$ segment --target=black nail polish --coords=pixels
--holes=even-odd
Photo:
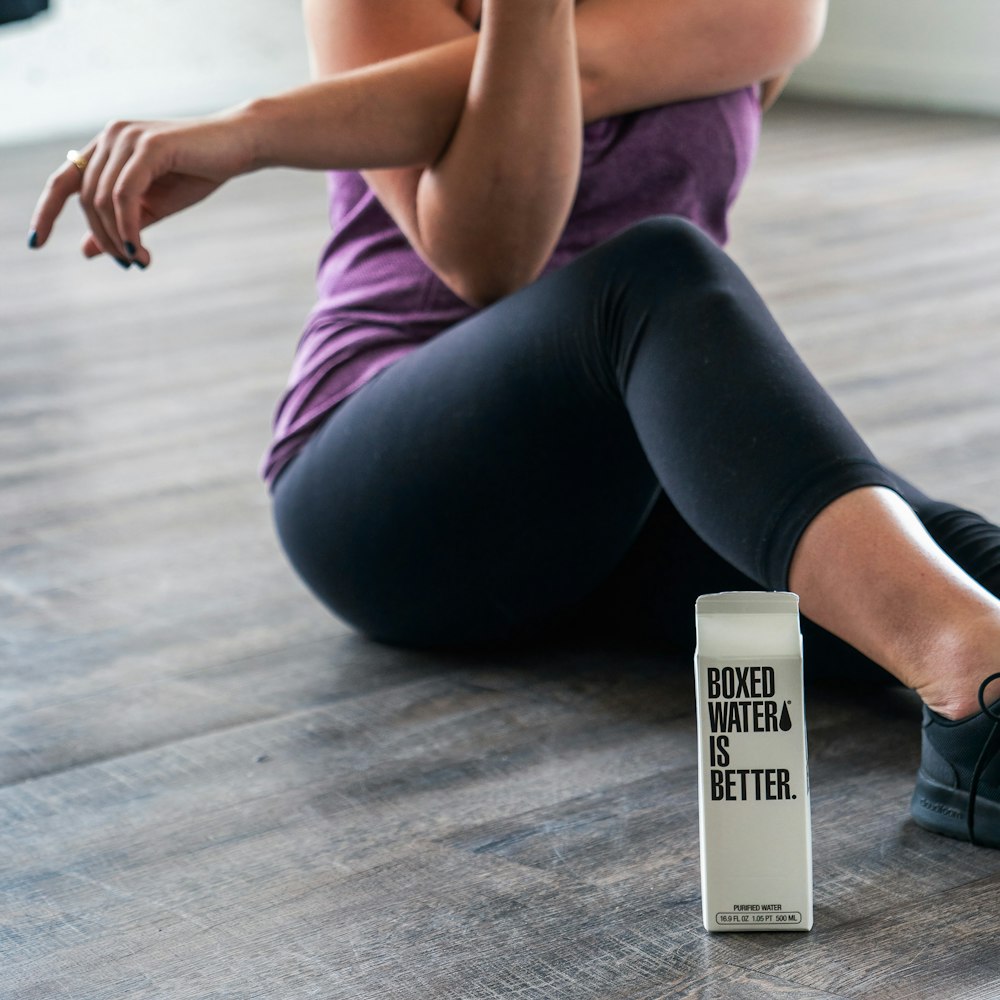
[[[130,257],[134,257],[137,251],[135,245],[130,242],[125,241],[124,245],[125,249],[129,256]]]
[[[29,233],[27,241],[27,244],[29,248],[33,249],[37,248],[38,239],[38,235],[36,230],[32,229]]]
[[[131,266],[131,262],[122,258],[116,257],[114,259],[123,269],[127,269]]]
[[[141,270],[145,270],[148,265],[144,264],[137,260],[134,260],[132,263]]]

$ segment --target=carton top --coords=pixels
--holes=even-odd
[[[696,602],[696,611],[699,616],[709,614],[741,614],[798,615],[799,595],[786,592],[734,591],[699,596]]]

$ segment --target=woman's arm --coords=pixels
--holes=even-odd
[[[571,209],[579,177],[582,141],[581,101],[575,39],[573,0],[485,0],[477,51],[462,113],[444,154],[419,176],[413,212],[407,219],[419,250],[442,278],[459,296],[476,305],[485,305],[532,281],[541,271],[557,243]]]
[[[81,248],[86,257],[108,254],[149,264],[150,256],[140,237],[146,227],[198,202],[229,179],[272,165],[311,169],[361,169],[368,167],[428,166],[441,155],[455,129],[464,102],[476,48],[476,37],[467,29],[457,40],[437,45],[276,95],[250,101],[206,118],[111,122],[80,151],[88,166],[83,172],[67,161],[50,175],[39,197],[30,224],[29,247],[43,248],[65,203],[77,193],[90,228]],[[386,171],[419,176],[419,171]]]
[[[457,15],[450,3],[404,1],[403,7],[381,5],[375,13],[365,0],[305,0],[314,73],[331,81],[363,64],[397,57],[413,48],[449,38],[455,44],[434,50],[441,68],[427,74],[441,86],[421,109],[427,120],[410,135],[413,117],[403,118],[412,150],[425,141],[416,169],[365,171],[366,179],[417,251],[462,297],[481,304],[520,286],[539,273],[558,235],[552,223],[565,220],[562,212],[538,213],[539,207],[555,208],[568,189],[569,169],[545,175],[549,184],[540,185],[530,157],[519,157],[519,139],[509,119],[491,120],[492,114],[518,110],[538,122],[570,122],[571,115],[557,115],[534,84],[530,65],[526,76],[493,77],[491,92],[500,101],[487,104],[463,101],[477,46],[469,24]],[[826,0],[624,0],[578,0],[575,22],[579,53],[583,119],[588,121],[648,105],[727,91],[785,71],[812,51],[822,30]],[[449,125],[457,103],[444,96],[448,85],[457,87],[460,124],[452,137]],[[489,163],[505,181],[494,189],[484,184]],[[481,44],[491,41],[489,15],[492,9],[488,0]],[[561,155],[553,142],[548,162],[559,164]],[[391,64],[379,63],[368,83]],[[512,39],[522,25],[507,24]],[[278,119],[288,116],[288,108],[275,110]],[[525,9],[512,8],[508,11],[523,18]],[[438,160],[434,153],[444,145],[446,153]],[[520,53],[531,61],[534,54],[525,49]],[[294,131],[313,139],[307,128]],[[475,0],[461,6],[475,8]]]
[[[572,0],[485,0],[476,57],[462,114],[444,155],[419,177],[414,214],[407,219],[415,233],[418,247],[444,282],[466,301],[483,306],[535,280],[551,255],[567,222],[579,179],[583,129]]]
[[[828,0],[608,0],[581,0],[576,14],[582,91],[587,118],[616,114],[673,101],[705,97],[783,75],[808,56],[821,40]]]
[[[365,0],[305,0],[315,83],[248,104],[247,111],[257,122],[252,168],[281,165],[314,169],[357,169],[400,166],[426,166],[438,160],[456,127],[465,102],[479,38],[446,0],[385,0],[376,7]],[[812,52],[822,32],[827,0],[596,0],[579,0],[575,17],[584,122],[663,103],[720,93],[782,75]]]
[[[416,250],[457,294],[476,305],[486,304],[531,281],[546,263],[568,217],[579,174],[581,143],[581,102],[576,54],[573,0],[484,0],[479,36],[448,0],[387,0],[373,14],[370,0],[306,0],[313,72],[334,82],[364,63],[376,62],[375,71],[414,48],[440,42],[435,51],[448,53],[447,73],[459,96],[458,112],[449,120],[432,116],[430,129],[415,129],[428,142],[415,169],[365,171],[366,179]]]
[[[445,0],[381,0],[377,7],[366,0],[307,0],[317,72],[330,78],[205,119],[168,122],[116,122],[83,149],[90,162],[84,177],[68,162],[53,174],[39,200],[32,222],[34,246],[43,246],[66,199],[78,192],[91,229],[82,247],[88,256],[104,253],[131,256],[128,246],[138,247],[136,260],[150,260],[139,234],[148,225],[199,200],[230,177],[268,165],[340,169],[408,167],[368,173],[383,203],[411,237],[421,170],[442,158],[464,109],[478,38]],[[576,15],[584,119],[752,83],[806,56],[815,43],[826,0],[614,0],[581,0]],[[736,68],[719,71],[719,60],[727,53]],[[623,34],[615,20],[619,15],[632,26]],[[649,61],[648,41],[659,56]],[[606,69],[613,64],[620,68],[617,78]],[[489,232],[479,247],[488,248]],[[468,257],[481,259],[475,247]]]

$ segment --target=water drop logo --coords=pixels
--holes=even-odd
[[[784,732],[788,732],[792,727],[792,725],[788,708],[788,702],[784,702],[779,721],[779,729]]]

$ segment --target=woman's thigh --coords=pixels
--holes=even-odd
[[[277,530],[292,564],[320,599],[353,626],[378,639],[409,644],[461,643],[504,638],[529,631],[591,595],[617,593],[622,609],[633,605],[626,581],[653,579],[642,590],[657,622],[660,602],[688,619],[698,592],[756,586],[744,572],[763,582],[783,580],[797,532],[823,504],[856,486],[880,484],[899,489],[791,349],[746,280],[723,255],[687,223],[663,219],[643,223],[431,341],[385,370],[334,411],[274,486]],[[969,530],[947,521],[948,539],[964,546]],[[643,574],[628,575],[642,559]]]
[[[585,329],[593,323],[592,309],[564,269],[483,311],[392,364],[336,409],[276,482],[274,507],[277,531],[291,563],[320,600],[355,628],[383,641],[416,644],[458,643],[514,636],[594,590],[628,552],[660,491],[619,395],[609,390],[586,356]]]

